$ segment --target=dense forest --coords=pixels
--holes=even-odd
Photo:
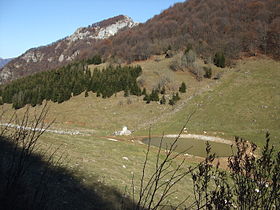
[[[126,95],[132,94],[133,95],[141,95],[141,90],[136,81],[137,77],[141,74],[142,70],[140,66],[123,66],[125,67],[117,66],[116,67],[110,66],[101,70],[95,69],[92,73],[83,62],[77,62],[52,71],[41,72],[30,76],[13,81],[1,87],[1,93],[2,99],[1,103],[12,103],[14,108],[18,109],[28,104],[34,106],[43,102],[43,100],[52,100],[50,101],[61,103],[68,100],[72,97],[80,94],[85,91],[85,96],[87,96],[89,91],[95,92],[99,96],[105,98],[110,97],[114,94],[120,91],[125,91]]]
[[[227,58],[236,58],[243,55],[254,55],[260,53],[268,55],[278,59],[280,58],[280,5],[278,0],[190,0],[182,3],[178,3],[149,20],[145,23],[131,29],[122,31],[115,36],[109,39],[97,42],[94,47],[90,47],[83,49],[81,56],[91,55],[93,53],[103,55],[104,58],[117,58],[127,62],[146,59],[155,54],[163,54],[170,46],[172,50],[178,50],[185,49],[190,43],[199,55],[206,58],[212,57],[219,52],[223,52]]]

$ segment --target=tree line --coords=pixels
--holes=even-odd
[[[120,91],[125,91],[125,93],[135,95],[141,95],[141,90],[136,80],[142,72],[141,66],[109,66],[101,70],[95,68],[92,73],[83,62],[78,62],[53,70],[39,73],[13,81],[8,84],[1,86],[0,89],[1,103],[7,103],[12,104],[15,109],[23,108],[27,104],[34,106],[38,104],[42,104],[43,100],[51,101],[61,103],[68,100],[72,97],[80,94],[85,91],[92,91],[103,98],[107,98]]]
[[[166,104],[167,103],[167,99],[165,95],[166,93],[166,91],[164,85],[161,89],[161,87],[157,87],[157,88],[152,90],[150,94],[148,93],[147,92],[145,88],[143,89],[142,94],[144,96],[143,100],[148,104],[152,101],[158,102],[162,105]],[[168,104],[173,106],[174,105],[181,99],[178,92],[175,93],[174,92],[170,98],[169,97]],[[186,93],[186,89],[187,89],[185,82],[182,82],[180,87],[179,88],[179,92],[182,93]],[[161,94],[161,98],[160,96]]]

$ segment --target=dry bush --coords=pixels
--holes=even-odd
[[[141,76],[137,78],[137,83],[140,87],[144,87],[146,83],[145,78],[142,76]]]
[[[204,77],[205,71],[199,66],[196,66],[189,68],[189,70],[195,77],[198,81],[202,81],[203,77]]]
[[[151,129],[149,132],[149,142],[144,161],[142,171],[141,180],[134,180],[134,177],[132,177],[132,188],[133,202],[135,205],[133,209],[137,210],[148,209],[160,209],[168,207],[168,208],[175,209],[182,207],[182,205],[186,200],[187,198],[177,205],[171,205],[166,204],[167,198],[174,194],[174,187],[184,178],[193,171],[197,167],[190,167],[186,170],[183,170],[185,162],[185,158],[183,158],[177,165],[175,161],[180,155],[185,153],[187,150],[181,153],[175,153],[176,144],[179,139],[181,134],[183,133],[183,129],[182,130],[174,141],[169,147],[165,149],[165,155],[163,159],[160,158],[164,148],[162,143],[163,137],[161,138],[161,142],[156,155],[155,169],[152,174],[148,177],[146,169],[149,159],[151,143]],[[139,193],[136,194],[135,189],[135,181],[140,182],[140,188]],[[185,123],[184,128],[191,118],[192,114],[188,118],[186,125]],[[175,167],[172,165],[176,165]]]
[[[11,117],[9,123],[1,125],[0,143],[7,151],[1,151],[0,160],[0,183],[1,187],[0,194],[0,202],[2,207],[8,209],[21,209],[24,205],[26,209],[34,209],[38,207],[43,208],[47,208],[49,200],[50,194],[48,194],[48,188],[46,184],[48,182],[50,169],[51,166],[55,167],[57,162],[53,162],[55,151],[49,155],[44,155],[47,152],[43,152],[44,157],[39,157],[38,152],[39,152],[38,141],[41,136],[52,123],[45,124],[45,119],[48,111],[46,103],[38,114],[36,112],[33,118],[28,108],[21,119],[19,118],[16,113]],[[45,158],[45,165],[40,167],[40,175],[37,176],[31,172],[36,164],[39,164],[41,158]],[[36,184],[30,185],[30,176],[33,176]],[[5,112],[2,112],[1,119],[4,117]]]
[[[182,69],[181,64],[181,62],[176,59],[175,59],[171,61],[169,67],[172,71],[177,71]]]
[[[132,99],[131,98],[127,98],[126,102],[128,106],[129,105],[132,104]]]

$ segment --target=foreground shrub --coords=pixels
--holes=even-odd
[[[181,208],[190,209],[271,209],[279,209],[280,205],[280,151],[277,151],[274,147],[269,145],[270,140],[269,133],[266,134],[266,143],[259,156],[255,154],[257,150],[257,146],[236,136],[235,143],[237,150],[233,155],[228,158],[228,171],[220,169],[219,161],[215,166],[214,162],[216,158],[215,154],[211,154],[211,146],[207,141],[206,148],[207,155],[204,161],[203,161],[195,167],[189,167],[185,174],[181,172],[183,161],[174,169],[170,169],[168,163],[181,154],[174,153],[174,148],[176,147],[176,143],[182,132],[181,132],[167,151],[165,159],[162,161],[157,160],[156,169],[149,181],[146,185],[143,181],[145,173],[145,167],[147,163],[147,156],[144,165],[143,172],[143,176],[141,180],[141,191],[138,203],[135,209],[159,209],[163,206],[167,205],[163,203],[169,195],[169,193],[178,182],[175,177],[180,179],[184,177],[188,174],[192,174],[194,203],[185,205],[184,201],[175,207],[174,204],[170,207],[173,209]],[[165,182],[165,176],[170,173],[173,176]],[[154,199],[157,194],[161,195],[159,200]],[[159,148],[158,157],[162,147],[162,142]],[[150,148],[149,144],[147,155],[149,154]],[[161,187],[168,191],[161,191]],[[157,183],[161,183],[159,188]]]

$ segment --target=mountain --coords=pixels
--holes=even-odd
[[[79,28],[71,35],[48,45],[36,48],[30,49],[20,56],[16,58],[6,66],[0,70],[0,83],[31,74],[37,72],[55,68],[62,66],[70,62],[83,57],[81,50],[85,48],[92,48],[98,40],[105,40],[110,37],[116,34],[118,31],[133,27],[137,25],[131,18],[123,15],[119,15],[88,26]]]
[[[4,67],[7,63],[11,61],[13,58],[8,58],[6,59],[0,58],[0,68]]]
[[[1,70],[0,77],[3,81],[15,78],[36,72],[54,68],[64,65],[74,60],[84,59],[96,55],[101,55],[103,59],[110,58],[125,63],[146,59],[153,55],[164,54],[167,50],[178,51],[192,48],[199,56],[205,60],[211,60],[217,52],[224,53],[228,65],[231,60],[245,56],[252,56],[258,54],[263,54],[280,60],[280,7],[279,0],[189,0],[184,2],[176,4],[150,19],[146,23],[137,25],[129,18],[123,15],[112,18],[90,26],[86,28],[80,28],[72,35],[54,43],[48,46],[28,50],[28,51],[11,62]],[[128,30],[117,30],[126,28]]]
[[[146,59],[152,55],[165,53],[169,49],[174,51],[183,50],[192,47],[201,58],[208,59],[214,56],[216,52],[223,52],[229,62],[232,59],[259,54],[264,54],[276,59],[280,59],[280,7],[279,0],[189,0],[182,3],[178,3],[152,18],[145,23],[138,26],[130,30],[124,31],[115,36],[110,38],[111,42],[97,42],[94,48],[95,53],[105,55],[109,55],[120,58],[125,61],[129,62]]]

